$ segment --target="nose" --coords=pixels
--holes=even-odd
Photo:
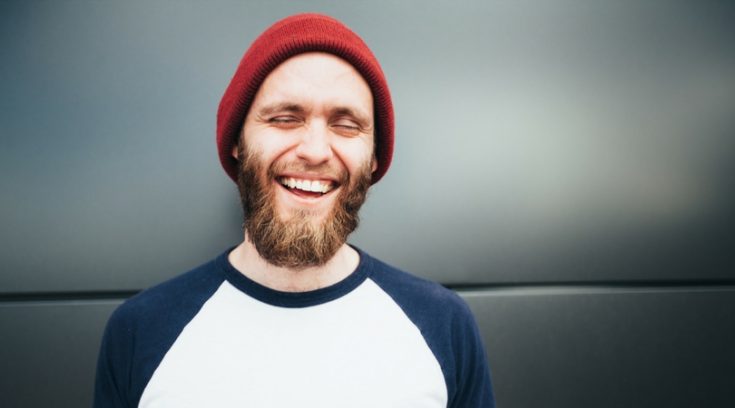
[[[332,157],[333,153],[330,142],[330,134],[325,123],[320,123],[320,121],[316,121],[311,123],[303,133],[302,137],[296,149],[296,153],[299,158],[310,164],[315,165],[321,164],[329,161]]]

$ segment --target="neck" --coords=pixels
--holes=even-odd
[[[359,254],[347,244],[343,244],[329,261],[323,265],[301,269],[293,269],[272,265],[260,256],[254,245],[250,240],[246,232],[244,241],[230,252],[228,259],[233,266],[241,273],[252,280],[271,289],[288,292],[302,292],[314,290],[332,285],[342,280],[348,276],[356,269],[359,262]]]

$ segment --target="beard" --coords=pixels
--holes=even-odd
[[[294,171],[309,171],[329,174],[329,166],[309,166],[302,163],[293,165],[279,164],[275,161],[268,169],[256,153],[247,152],[241,145],[238,149],[238,185],[244,216],[243,228],[261,257],[273,265],[297,270],[323,265],[332,258],[359,224],[358,211],[365,201],[371,182],[371,163],[370,159],[352,178],[345,170],[338,177],[339,194],[332,208],[324,219],[316,225],[312,220],[317,214],[308,210],[294,211],[289,219],[284,220],[279,217],[276,207],[275,192],[274,180],[287,169]]]

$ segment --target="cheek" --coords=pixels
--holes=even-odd
[[[245,139],[247,149],[256,153],[260,157],[262,161],[269,164],[280,159],[294,149],[295,145],[294,139],[282,134],[282,132],[269,131],[256,133],[251,137]]]
[[[335,153],[349,170],[353,174],[357,171],[359,171],[366,167],[369,168],[373,157],[373,147],[372,140],[358,139],[346,139],[333,143]]]

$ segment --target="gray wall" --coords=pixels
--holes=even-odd
[[[502,407],[675,406],[730,406],[735,398],[735,183],[731,182],[735,167],[735,7],[729,2],[584,2],[580,1],[504,2],[262,2],[88,2],[0,1],[0,362],[0,396],[12,406],[88,406],[99,338],[108,314],[127,296],[202,263],[238,241],[241,221],[235,188],[219,167],[214,144],[215,116],[219,99],[249,41],[272,22],[296,11],[322,11],[344,20],[370,44],[384,67],[393,95],[397,119],[395,161],[386,178],[374,187],[362,214],[363,223],[351,241],[381,259],[459,290],[477,314],[490,357],[498,401]]]

